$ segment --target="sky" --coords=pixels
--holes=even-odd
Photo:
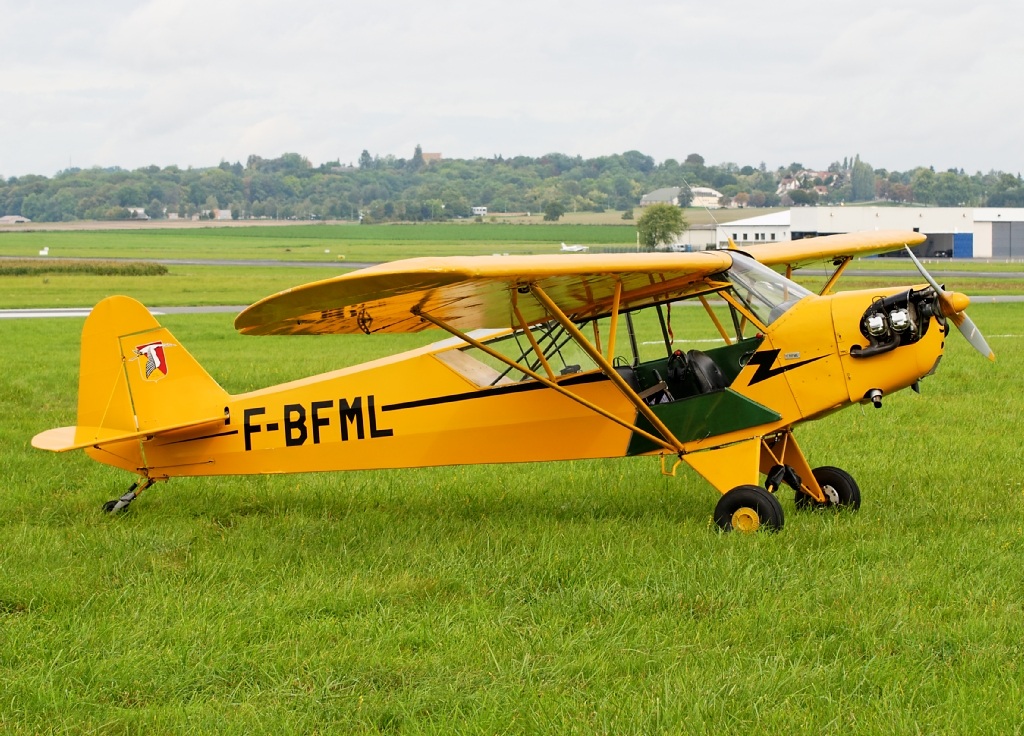
[[[1024,2],[790,0],[785,3],[744,0],[536,1],[459,0],[366,2],[307,0],[0,0],[0,177],[53,174],[71,167],[207,166],[295,152],[317,165],[329,160],[355,164],[364,148],[373,155],[411,158],[416,145],[449,158],[539,156],[552,152],[589,157],[639,150],[659,162],[699,152],[708,164],[824,167],[856,154],[876,168],[904,171],[920,165],[976,171],[1024,171],[1022,74],[1024,70]]]

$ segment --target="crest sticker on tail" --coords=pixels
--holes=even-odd
[[[165,354],[165,348],[177,347],[172,343],[166,343],[162,341],[158,341],[134,347],[134,361],[144,357],[146,362],[139,362],[143,379],[151,381],[158,381],[168,374],[169,370]]]

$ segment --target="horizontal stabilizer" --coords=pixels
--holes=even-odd
[[[31,441],[32,446],[38,449],[61,452],[90,447],[95,447],[132,440],[148,438],[176,431],[213,424],[223,424],[224,419],[223,415],[191,422],[130,432],[112,428],[84,426],[70,426],[51,429],[38,434]]]
[[[168,330],[160,325],[143,305],[128,297],[112,295],[97,304],[86,319],[82,333],[78,399],[77,426],[62,427],[42,432],[33,438],[32,445],[39,449],[61,452],[126,442],[224,421],[228,395]],[[137,446],[133,451],[118,454],[132,468],[144,463]]]

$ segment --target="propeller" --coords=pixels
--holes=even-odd
[[[967,315],[965,310],[970,303],[969,297],[962,293],[945,291],[926,270],[908,246],[904,246],[909,256],[921,274],[936,292],[943,315],[951,320],[971,345],[982,355],[994,362],[995,356],[980,331]]]

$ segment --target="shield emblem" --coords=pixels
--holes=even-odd
[[[159,341],[134,347],[135,360],[139,360],[142,376],[145,380],[158,381],[169,373],[164,349],[175,345]]]

